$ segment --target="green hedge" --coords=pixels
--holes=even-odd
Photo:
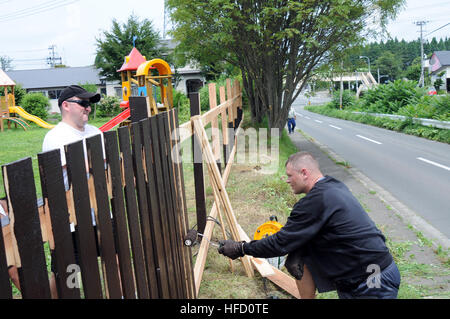
[[[50,106],[50,101],[46,96],[41,93],[28,93],[23,97],[21,102],[21,106],[25,111],[42,119],[46,120],[48,116],[48,110]]]
[[[367,114],[356,114],[346,110],[338,110],[329,105],[325,105],[323,106],[309,106],[305,107],[306,110],[328,116],[357,122],[387,129],[433,140],[450,144],[450,130],[446,129],[442,129],[420,125],[413,122],[411,117],[404,120],[396,120],[378,117]]]

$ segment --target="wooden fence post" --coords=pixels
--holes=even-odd
[[[197,230],[199,233],[203,233],[206,225],[206,202],[205,193],[204,178],[202,156],[201,146],[196,136],[194,134],[192,137],[193,163],[194,173],[195,193],[196,203],[197,225]],[[200,115],[201,111],[200,108],[200,104],[199,93],[189,93],[190,105],[190,109],[191,117],[193,116]]]

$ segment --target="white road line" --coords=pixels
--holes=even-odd
[[[307,119],[312,119],[306,116],[304,117]]]
[[[298,113],[295,113],[301,117],[304,117],[302,114]]]
[[[314,120],[316,121],[314,122],[323,123],[323,121],[318,120]]]
[[[450,167],[448,167],[446,166],[432,161],[421,157],[417,157],[417,159],[432,165],[445,169],[449,171],[450,171]]]
[[[339,130],[342,130],[342,128],[332,125],[328,125],[331,127]]]
[[[355,135],[358,137],[364,139],[373,143],[381,145],[382,143],[368,138],[360,135]]]

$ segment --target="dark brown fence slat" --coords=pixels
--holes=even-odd
[[[196,204],[197,224],[197,228],[198,232],[203,233],[206,226],[206,220],[207,216],[206,207],[206,201],[204,179],[202,156],[202,150],[201,145],[196,134],[193,134],[192,139],[192,144],[194,176],[195,194]],[[190,112],[191,116],[200,115],[200,102],[198,93],[189,93],[190,105]]]
[[[88,155],[90,172],[94,181],[95,194],[97,209],[97,216],[98,222],[97,226],[99,233],[99,239],[101,255],[105,268],[105,273],[106,285],[109,294],[109,298],[114,299],[120,299],[122,295],[120,284],[112,224],[108,196],[105,171],[101,134],[86,139],[86,143]]]
[[[133,254],[133,263],[136,277],[138,293],[139,298],[147,299],[150,298],[148,287],[147,277],[145,265],[144,254],[142,245],[137,206],[134,181],[133,166],[130,145],[130,133],[128,127],[122,127],[118,129],[120,150],[122,154],[123,167],[125,178],[125,194],[127,210],[128,221],[130,232],[131,243]]]
[[[166,260],[168,265],[169,281],[169,285],[171,294],[171,298],[180,298],[179,295],[178,285],[176,273],[175,259],[174,255],[175,251],[171,248],[175,244],[172,239],[169,224],[167,210],[168,210],[165,195],[164,179],[163,175],[162,162],[160,152],[159,136],[157,116],[150,117],[151,139],[153,148],[153,152],[155,167],[155,179],[158,191],[159,212],[162,226],[161,230],[164,237]]]
[[[184,177],[182,161],[179,151],[179,136],[178,127],[179,123],[178,118],[178,109],[172,109],[171,114],[171,131],[172,147],[174,147],[173,153],[177,156],[171,160],[175,161],[175,177],[178,189],[178,193],[180,212],[180,223],[183,239],[189,228],[189,224],[188,220],[184,182]],[[188,297],[191,298],[195,298],[195,288],[193,268],[192,257],[192,251],[191,247],[185,246],[183,244],[184,254],[185,271],[186,273],[189,292]]]
[[[110,173],[112,193],[111,203],[113,216],[116,228],[117,243],[117,247],[120,270],[120,277],[122,285],[123,294],[125,299],[136,299],[135,282],[132,269],[130,251],[130,244],[128,234],[127,222],[125,212],[125,204],[122,183],[122,177],[120,159],[118,150],[117,131],[109,131],[104,133],[105,149],[107,161]]]
[[[166,155],[167,170],[169,177],[167,181],[169,188],[168,198],[171,202],[172,210],[172,220],[175,238],[177,245],[176,244],[180,274],[181,286],[183,295],[182,298],[188,298],[188,292],[185,269],[183,245],[184,241],[184,234],[182,231],[180,221],[181,207],[179,206],[179,202],[176,191],[174,165],[172,158],[172,146],[170,141],[171,137],[169,126],[169,112],[166,112],[161,115],[161,119],[160,123],[162,127],[161,133],[162,140],[165,141]]]
[[[132,137],[132,145],[133,161],[136,180],[136,185],[140,220],[144,251],[146,260],[147,271],[150,295],[154,299],[159,298],[158,283],[155,264],[155,260],[153,248],[152,237],[150,227],[149,213],[147,199],[147,191],[143,166],[142,147],[141,136],[139,128],[139,123],[132,123],[131,127]]]
[[[0,226],[0,299],[12,299],[12,289],[9,278],[7,261],[6,259],[6,255],[3,236],[3,227]]]
[[[65,146],[68,174],[70,180],[72,185],[75,212],[77,223],[75,227],[76,234],[75,234],[81,271],[83,286],[84,296],[89,299],[103,299],[100,275],[97,259],[97,253],[95,235],[92,220],[86,169],[86,161],[84,156],[83,145],[83,141],[79,141]]]
[[[185,289],[184,272],[181,268],[181,256],[179,246],[184,241],[179,238],[179,235],[176,226],[174,202],[172,194],[172,185],[173,181],[170,175],[170,171],[168,163],[168,155],[170,155],[170,148],[167,144],[166,134],[167,124],[167,112],[158,114],[157,118],[158,122],[158,127],[160,148],[161,162],[163,171],[164,193],[167,206],[167,214],[169,226],[175,265],[175,277],[177,280],[179,298],[185,298],[184,293]]]
[[[27,158],[4,166],[5,172],[4,177],[7,181],[5,189],[12,206],[10,209],[10,216],[12,211],[14,215],[14,232],[17,242],[18,249],[21,261],[21,266],[19,269],[19,275],[22,295],[24,299],[37,298],[45,299],[51,297],[45,258],[43,247],[42,236],[37,205],[36,190],[34,182],[34,177],[31,158]]]
[[[165,239],[162,232],[162,222],[160,217],[160,213],[158,197],[158,187],[156,181],[154,167],[152,146],[150,132],[150,120],[145,118],[140,124],[142,139],[144,148],[146,168],[147,178],[147,193],[149,202],[150,222],[152,228],[152,232],[155,255],[157,258],[157,273],[159,277],[159,281],[161,296],[161,298],[167,299],[170,298],[169,283],[168,266],[166,260],[165,245],[169,245]]]
[[[78,281],[73,269],[68,270],[68,266],[76,264],[74,253],[73,242],[70,229],[69,214],[67,203],[60,156],[60,149],[38,154],[38,159],[43,197],[47,199],[48,209],[52,226],[53,237],[55,244],[54,250],[52,252],[52,257],[57,273],[55,277],[58,298],[69,299],[80,299],[80,291],[78,285],[69,286],[67,281],[69,276]]]

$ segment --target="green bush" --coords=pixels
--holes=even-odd
[[[22,98],[21,105],[22,108],[29,113],[38,117],[44,120],[46,120],[48,116],[48,110],[50,106],[50,101],[46,96],[41,93],[28,93]]]
[[[432,101],[436,98],[429,96],[425,95],[418,99],[413,101],[409,104],[403,107],[398,110],[397,114],[415,118],[433,118],[436,112],[436,108],[432,105]]]
[[[345,109],[351,108],[355,106],[357,100],[354,92],[349,90],[344,90],[342,94],[342,108]],[[331,103],[330,101],[330,106],[336,109],[340,109],[340,92],[341,91],[337,90],[333,92],[333,97]]]
[[[96,116],[103,117],[109,117],[114,116],[119,114],[122,110],[120,107],[120,101],[121,101],[118,97],[114,96],[103,96],[101,100],[96,104],[95,108],[96,112]]]
[[[446,95],[434,97],[434,98],[431,103],[435,107],[436,111],[433,117],[434,118],[438,120],[445,121],[450,121],[450,95],[446,93]]]
[[[178,116],[179,124],[182,124],[186,122],[190,119],[190,102],[187,96],[183,93],[179,91],[174,90],[173,97],[174,107],[178,109]]]
[[[424,94],[424,90],[417,88],[417,83],[413,81],[407,81],[397,80],[387,84],[379,85],[374,88],[367,91],[361,99],[362,106],[365,111],[379,113],[390,114],[394,114],[401,108],[409,104],[414,101],[419,100]]]

